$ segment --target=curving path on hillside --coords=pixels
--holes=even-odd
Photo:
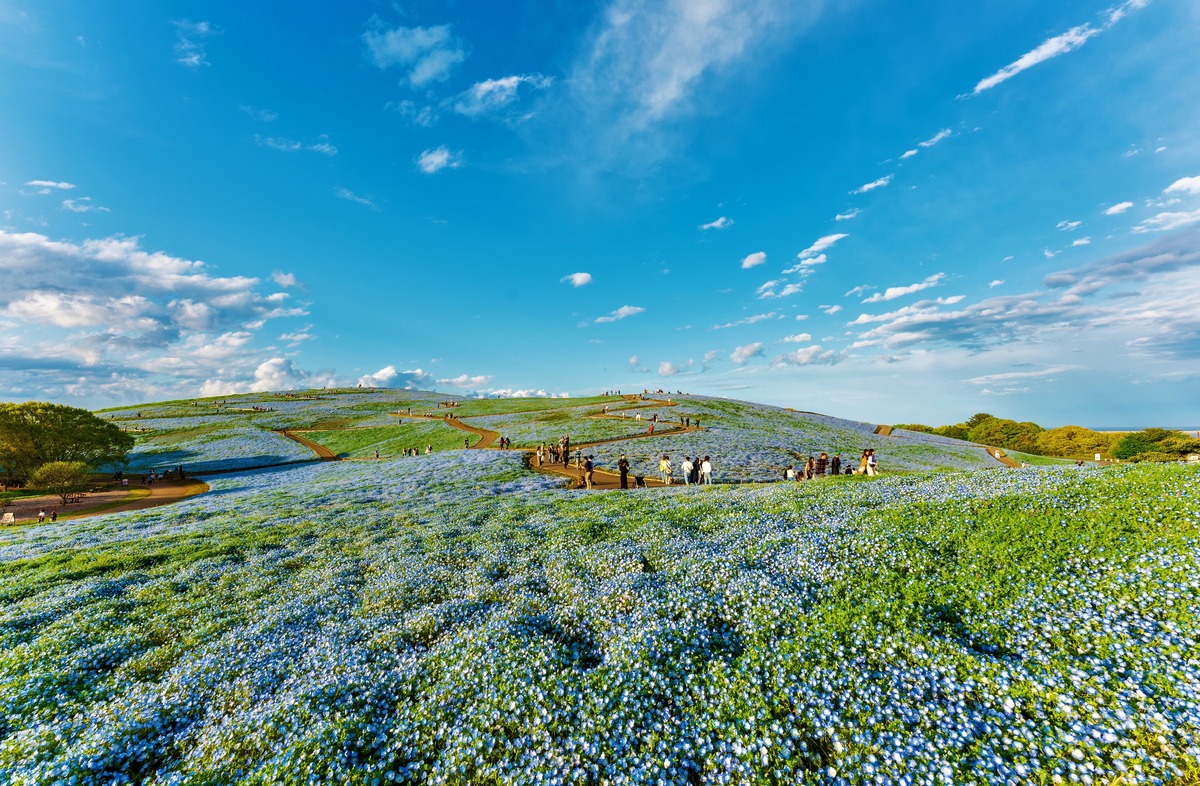
[[[303,437],[289,430],[283,429],[275,432],[298,443],[313,451],[316,456],[322,461],[336,461],[340,460],[337,454],[324,446]]]

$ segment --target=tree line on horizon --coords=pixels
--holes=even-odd
[[[895,428],[938,435],[1035,455],[1092,460],[1097,453],[1104,458],[1134,461],[1177,461],[1191,454],[1200,453],[1200,439],[1193,439],[1183,432],[1156,427],[1134,432],[1101,432],[1075,425],[1069,425],[1048,429],[1029,421],[1020,422],[995,416],[988,413],[977,413],[966,421],[956,424],[932,427],[922,424],[899,424]]]

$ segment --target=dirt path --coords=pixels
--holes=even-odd
[[[111,487],[85,495],[83,501],[74,505],[64,506],[60,497],[54,495],[20,498],[4,510],[13,513],[16,525],[36,523],[38,511],[59,511],[58,521],[83,519],[96,516],[150,508],[169,504],[209,491],[209,486],[201,480],[189,479],[182,481],[162,480],[149,486]]]
[[[321,461],[337,461],[341,459],[332,451],[324,446],[300,436],[288,430],[284,429],[276,432],[312,450]]]

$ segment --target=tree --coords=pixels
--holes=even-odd
[[[51,462],[81,462],[90,467],[123,462],[134,445],[134,438],[112,423],[103,420],[84,409],[42,402],[28,402],[21,404],[0,404],[0,469],[9,481],[23,481],[28,479],[38,467]]]
[[[1037,436],[1038,451],[1041,455],[1090,458],[1096,453],[1107,454],[1112,448],[1117,438],[1111,434],[1093,431],[1084,427],[1073,425],[1068,425],[1047,430]]]
[[[57,461],[42,465],[30,476],[29,483],[33,488],[42,489],[61,497],[63,505],[67,505],[70,495],[85,491],[90,485],[88,466],[82,462],[69,462]]]
[[[1036,452],[1038,448],[1037,439],[1043,430],[1039,425],[1031,422],[1017,422],[1012,420],[990,417],[981,421],[969,430],[969,439],[979,444],[998,446],[1007,449],[1025,452]]]

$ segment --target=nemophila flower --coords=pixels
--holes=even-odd
[[[1196,471],[1170,467],[985,472],[884,478],[875,483],[717,488],[708,493],[570,494],[554,478],[528,473],[514,453],[460,451],[392,462],[307,465],[215,479],[212,493],[171,507],[0,533],[0,781],[15,783],[210,782],[337,783],[1046,783],[1155,783],[1188,777],[1200,767],[1199,547]]]

